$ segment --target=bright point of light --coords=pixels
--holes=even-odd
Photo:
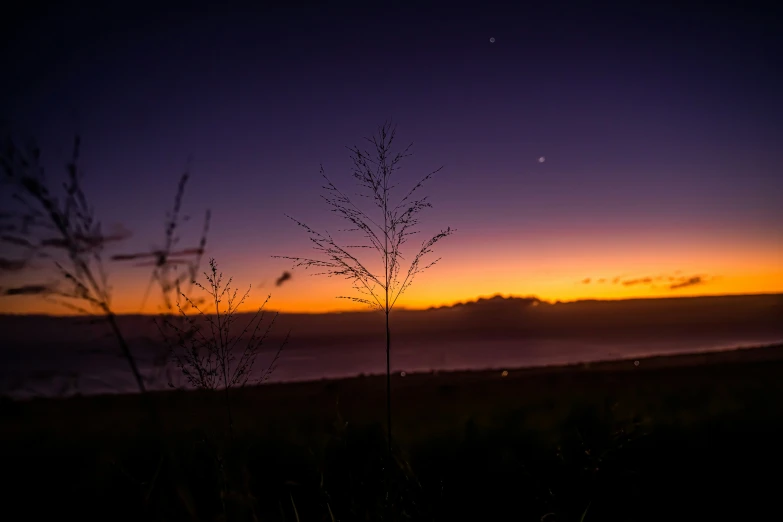
[[[538,162],[540,163],[544,163],[545,162],[545,158],[546,157],[542,156],[538,158]]]
[[[404,371],[403,371],[400,373],[401,377],[405,377],[406,376],[406,372]]]
[[[494,43],[495,42],[495,38],[493,37],[492,37],[489,39],[490,43]]]
[[[640,363],[638,362],[640,361],[636,360],[634,362],[634,366],[637,366],[638,367]]]
[[[508,371],[504,370],[503,372],[502,370],[501,376],[503,377],[507,377],[508,375]]]

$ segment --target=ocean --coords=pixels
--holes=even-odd
[[[495,369],[499,371],[518,368],[624,359],[633,360],[655,355],[667,355],[724,350],[781,343],[783,338],[763,335],[728,338],[724,335],[720,337],[648,339],[642,342],[623,340],[529,339],[452,340],[441,342],[408,340],[392,344],[392,371],[396,374],[405,375],[418,372]],[[127,362],[121,355],[113,339],[107,338],[100,344],[93,342],[82,345],[69,343],[32,347],[12,358],[5,357],[0,375],[0,393],[16,399],[121,393],[133,393],[138,391]],[[385,339],[381,333],[376,341],[309,347],[293,341],[282,351],[275,368],[266,382],[286,382],[341,378],[385,373]],[[183,375],[167,356],[167,350],[163,345],[155,346],[137,341],[131,343],[135,358],[149,389],[164,390],[172,387],[189,388]],[[259,351],[251,382],[261,376],[274,357],[277,347],[273,345]]]

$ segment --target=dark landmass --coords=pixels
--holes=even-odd
[[[586,341],[637,341],[641,338],[682,339],[711,336],[718,339],[726,335],[757,335],[783,339],[783,294],[744,295],[603,301],[593,300],[551,304],[532,297],[495,297],[428,310],[397,310],[393,312],[394,335],[397,342],[427,339],[447,340],[472,338],[575,339]],[[291,340],[288,349],[293,350],[300,346],[327,346],[378,339],[384,328],[382,315],[376,312],[345,312],[318,314],[280,314],[269,342],[279,340],[290,330]],[[104,324],[92,324],[84,318],[46,316],[0,315],[0,335],[6,346],[0,358],[15,350],[50,346],[54,343],[84,345],[103,343],[110,332]],[[158,339],[159,331],[152,321],[155,316],[128,315],[119,317],[120,326],[130,340],[141,338]],[[237,321],[237,329],[244,324],[240,315]]]
[[[232,400],[233,438],[227,440],[227,412],[220,393],[170,391],[143,396],[121,395],[2,402],[2,457],[10,482],[5,492],[32,519],[43,518],[44,512],[100,520],[216,520],[224,502],[237,520],[252,520],[251,506],[258,520],[502,520],[655,520],[704,520],[720,515],[749,520],[779,512],[779,473],[783,466],[783,345],[726,352],[674,356],[557,367],[487,372],[432,373],[393,377],[394,434],[398,457],[391,476],[384,475],[384,378],[379,376],[329,381],[267,385],[236,391]],[[221,495],[210,447],[231,439],[236,489],[231,496]]]

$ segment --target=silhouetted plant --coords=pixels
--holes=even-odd
[[[172,209],[166,215],[164,226],[164,239],[161,247],[154,248],[148,252],[114,255],[111,259],[115,261],[136,261],[135,267],[153,267],[149,281],[146,287],[140,308],[144,309],[153,285],[157,283],[160,290],[164,313],[175,314],[180,313],[174,309],[185,284],[185,292],[191,293],[205,250],[211,218],[210,210],[206,211],[200,240],[196,248],[177,249],[181,240],[179,233],[182,221],[188,221],[190,217],[181,213],[182,200],[189,176],[187,170],[180,178]],[[167,379],[171,381],[168,350],[163,350],[153,360],[153,366],[166,372]],[[153,339],[147,338],[150,349],[157,350],[160,344]],[[190,303],[185,303],[183,308],[186,312],[190,309]],[[195,303],[201,304],[204,299],[194,299]],[[170,317],[171,321],[177,320]]]
[[[441,167],[423,177],[396,203],[389,200],[396,185],[391,184],[392,177],[402,159],[410,155],[411,144],[399,153],[391,152],[396,130],[389,122],[378,128],[378,134],[366,139],[375,148],[371,153],[356,147],[350,148],[353,165],[353,176],[362,192],[358,196],[370,199],[375,208],[375,216],[363,210],[328,178],[321,166],[321,174],[326,181],[323,198],[332,211],[352,225],[347,231],[360,232],[366,244],[356,245],[343,245],[328,232],[322,233],[289,216],[296,223],[307,232],[321,258],[307,258],[284,256],[273,256],[292,260],[295,267],[323,269],[315,275],[340,276],[349,279],[360,296],[339,296],[384,312],[386,321],[387,429],[390,451],[392,447],[392,434],[390,360],[390,338],[389,315],[401,294],[410,287],[416,275],[437,263],[440,257],[425,265],[422,260],[431,253],[435,243],[454,232],[450,227],[423,241],[405,271],[401,270],[403,261],[402,248],[411,235],[417,234],[418,216],[421,211],[432,206],[427,196],[416,199],[417,192]],[[374,250],[383,264],[383,274],[376,274],[352,251],[360,248]]]
[[[19,212],[2,213],[0,224],[3,232],[2,242],[23,249],[22,258],[2,264],[4,269],[16,271],[30,268],[33,259],[53,260],[61,280],[47,283],[30,284],[4,289],[3,295],[40,295],[78,313],[100,316],[107,321],[125,359],[128,363],[139,391],[146,392],[146,385],[130,348],[118,324],[111,302],[111,290],[103,260],[103,251],[106,244],[122,241],[131,234],[123,229],[105,235],[84,192],[78,167],[80,140],[76,137],[71,158],[66,166],[67,178],[63,185],[64,197],[58,197],[49,186],[42,166],[40,149],[34,144],[23,150],[10,139],[5,140],[0,160],[5,175],[3,181],[13,188],[12,198],[22,207]],[[182,251],[182,255],[196,255],[192,265],[195,272],[206,242],[206,233],[209,216],[208,212],[204,232],[198,248]],[[174,207],[179,208],[188,176],[187,172],[181,177]],[[64,254],[64,260],[59,257],[58,252]]]
[[[211,215],[208,209],[206,213],[201,236],[197,247],[175,250],[182,238],[178,235],[181,227],[180,221],[189,221],[189,216],[181,214],[181,207],[185,189],[190,174],[186,171],[180,179],[175,197],[173,208],[167,213],[164,225],[164,239],[163,246],[144,253],[120,254],[112,256],[112,260],[118,261],[133,260],[140,260],[135,266],[153,268],[142,302],[141,308],[145,307],[153,283],[157,283],[161,291],[161,296],[165,310],[170,312],[175,310],[175,301],[179,298],[182,283],[188,284],[190,289],[198,274],[198,269],[205,250]],[[184,266],[186,270],[180,272],[176,271],[180,266]]]
[[[267,298],[243,326],[235,324],[240,315],[239,309],[245,302],[250,294],[250,287],[239,297],[238,290],[232,286],[232,277],[225,281],[214,258],[209,260],[210,270],[204,273],[206,286],[193,279],[192,284],[207,294],[206,302],[215,308],[212,313],[208,313],[205,306],[182,292],[176,303],[179,321],[164,313],[158,324],[160,331],[170,348],[171,357],[189,385],[198,389],[215,391],[222,389],[228,420],[228,447],[223,449],[219,443],[212,448],[220,479],[221,489],[220,495],[224,518],[228,513],[226,500],[230,498],[241,503],[248,498],[247,491],[234,491],[234,486],[242,487],[243,480],[229,479],[233,474],[228,471],[239,464],[233,444],[234,421],[232,412],[230,389],[245,386],[248,382],[263,383],[270,377],[288,340],[288,335],[278,347],[269,365],[253,377],[256,360],[276,321],[277,313],[265,324],[265,309],[271,295]]]
[[[276,321],[278,314],[274,313],[272,319],[265,325],[266,306],[272,295],[270,294],[237,334],[232,330],[240,314],[238,310],[246,301],[250,293],[250,288],[238,299],[238,290],[232,286],[232,277],[225,281],[214,258],[209,260],[210,270],[204,273],[206,286],[194,280],[193,284],[208,295],[207,301],[214,307],[214,313],[207,313],[205,306],[184,293],[180,294],[184,301],[177,300],[176,305],[182,322],[174,322],[170,316],[164,314],[159,324],[160,331],[170,348],[171,357],[188,383],[195,388],[209,390],[224,389],[230,427],[233,423],[229,395],[229,389],[243,386],[252,380],[259,383],[265,382],[274,370],[284,347],[287,343],[288,336],[279,346],[269,366],[264,369],[257,378],[252,378],[256,360]],[[188,314],[188,310],[194,310],[195,314]]]

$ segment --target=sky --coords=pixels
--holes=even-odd
[[[0,122],[5,133],[38,141],[49,177],[63,172],[75,133],[81,135],[84,188],[104,226],[128,228],[133,235],[111,252],[147,251],[162,244],[164,214],[171,206],[179,176],[187,167],[191,174],[183,209],[193,217],[183,243],[196,244],[203,212],[210,208],[213,218],[206,251],[241,288],[252,284],[251,307],[271,293],[271,307],[286,312],[320,312],[357,308],[336,296],[351,294],[348,281],[310,276],[297,270],[279,287],[274,282],[291,264],[273,255],[302,256],[312,254],[306,234],[286,217],[286,213],[321,230],[339,227],[321,199],[320,164],[340,188],[351,188],[349,150],[389,119],[397,125],[397,141],[414,145],[398,176],[404,187],[443,165],[426,189],[434,206],[421,216],[423,236],[450,226],[457,232],[437,245],[439,264],[420,276],[398,304],[410,308],[437,306],[494,294],[536,296],[548,300],[783,292],[783,77],[778,62],[783,30],[780,13],[747,2],[706,7],[604,3],[601,7],[562,3],[509,7],[439,8],[421,3],[418,8],[235,8],[197,5],[178,11],[127,4],[104,12],[59,5],[45,9],[35,6],[3,22]],[[109,264],[116,312],[154,312],[159,303],[152,299],[141,308],[150,270],[119,262]],[[36,296],[0,298],[0,313],[67,313]],[[39,281],[48,267],[33,272],[0,274],[1,286]]]

